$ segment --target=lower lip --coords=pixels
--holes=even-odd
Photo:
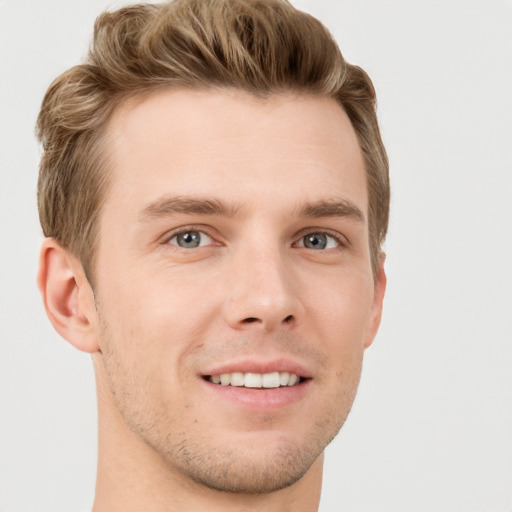
[[[299,384],[294,386],[274,388],[249,388],[233,386],[225,386],[201,379],[209,391],[224,399],[234,403],[243,408],[251,410],[268,411],[277,410],[293,404],[304,398],[309,388],[311,383],[310,379],[304,381]]]

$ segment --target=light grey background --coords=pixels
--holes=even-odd
[[[512,512],[512,228],[512,2],[508,0],[329,0],[297,0],[294,4],[318,16],[334,33],[347,60],[363,66],[373,78],[378,94],[382,127],[390,158],[393,195],[387,266],[389,282],[383,323],[376,341],[367,353],[361,386],[352,412],[338,439],[327,449],[322,512]],[[106,7],[118,7],[122,3],[103,0],[0,0],[0,508],[1,512],[90,511],[94,490],[96,451],[96,417],[93,372],[90,359],[59,338],[46,319],[35,285],[38,247],[42,239],[37,218],[35,194],[39,150],[32,133],[42,94],[53,78],[84,56],[95,16]]]

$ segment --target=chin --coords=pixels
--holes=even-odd
[[[309,434],[296,432],[257,431],[239,436],[235,433],[216,440],[211,434],[203,437],[199,435],[183,437],[178,445],[153,444],[153,448],[164,458],[170,471],[178,470],[181,475],[212,490],[229,493],[252,494],[261,494],[274,492],[291,486],[304,477],[314,463],[323,453],[325,448],[338,432],[345,418],[338,417],[336,422],[331,416],[330,421],[321,425],[317,421]]]
[[[291,486],[301,479],[308,471],[323,450],[299,450],[295,447],[283,447],[278,450],[266,450],[263,445],[258,456],[241,449],[235,449],[223,452],[217,451],[211,452],[205,457],[200,458],[188,459],[181,471],[197,483],[213,490],[230,493],[249,494],[264,494],[274,492]],[[170,463],[176,468],[176,460]]]

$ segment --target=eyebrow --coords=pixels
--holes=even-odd
[[[337,198],[332,200],[313,202],[315,203],[305,203],[300,206],[298,210],[299,217],[313,218],[330,217],[345,217],[352,218],[362,223],[365,223],[365,217],[361,209],[351,202],[341,198]]]
[[[177,214],[187,214],[210,215],[229,217],[239,217],[243,211],[242,206],[234,203],[228,203],[216,198],[205,197],[207,198],[181,196],[166,196],[151,203],[143,209],[139,215],[139,220],[143,222],[158,218],[170,216]],[[365,217],[363,213],[356,205],[349,201],[341,198],[335,199],[301,203],[295,212],[299,217],[308,218],[337,217],[349,217],[364,223]]]
[[[156,218],[170,216],[176,214],[192,214],[213,215],[231,217],[239,215],[241,207],[235,204],[230,204],[215,198],[200,198],[181,196],[166,196],[155,201],[144,208],[139,215],[139,221],[146,221]]]

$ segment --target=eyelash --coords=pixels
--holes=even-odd
[[[303,242],[304,238],[309,235],[326,235],[335,240],[338,246],[334,248],[326,249],[323,251],[328,251],[339,250],[348,247],[349,243],[347,239],[343,235],[338,232],[332,231],[328,229],[312,228],[303,229],[298,235],[297,240],[291,245],[297,247],[298,243]],[[205,230],[204,226],[185,226],[166,235],[163,241],[163,244],[170,245],[182,250],[188,251],[189,249],[181,247],[176,244],[170,244],[171,240],[181,235],[191,232],[197,232],[207,236],[215,242],[216,242],[216,238]],[[299,247],[315,251],[303,246]],[[222,245],[218,241],[215,245]]]

